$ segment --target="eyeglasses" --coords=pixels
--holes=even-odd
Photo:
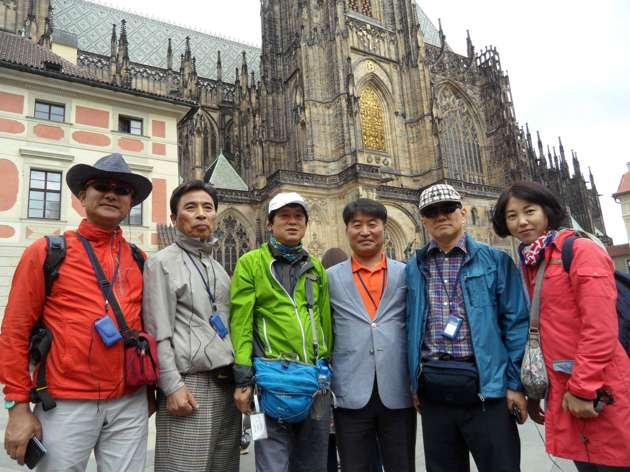
[[[445,202],[441,203],[435,204],[425,208],[420,212],[423,217],[431,219],[435,218],[440,215],[449,215],[459,208],[461,208],[461,204],[456,202]]]
[[[112,192],[120,196],[125,196],[129,195],[133,193],[133,189],[129,185],[122,183],[114,181],[100,181],[90,181],[86,183],[85,187],[91,187],[99,192],[104,193]]]

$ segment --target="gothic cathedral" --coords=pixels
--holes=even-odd
[[[417,207],[419,192],[432,183],[447,182],[463,193],[468,213],[468,229],[476,239],[513,251],[512,242],[495,237],[489,222],[497,195],[510,181],[536,179],[556,191],[568,206],[574,223],[605,238],[605,229],[593,175],[584,176],[574,151],[568,159],[561,141],[553,151],[516,123],[508,75],[503,71],[497,49],[490,47],[477,52],[469,35],[466,55],[457,54],[449,47],[440,25],[437,29],[414,0],[261,0],[262,50],[82,0],[0,0],[0,28],[28,36],[55,51],[55,44],[76,51],[76,64],[103,81],[189,101],[190,110],[178,125],[179,179],[204,178],[221,191],[217,257],[230,272],[240,254],[266,240],[266,204],[277,191],[296,190],[305,196],[313,206],[305,246],[318,257],[331,246],[346,249],[341,210],[347,201],[361,196],[379,199],[388,208],[387,255],[402,260],[426,241]],[[168,228],[159,229],[162,240],[168,240]]]

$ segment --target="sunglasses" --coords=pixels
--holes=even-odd
[[[120,196],[125,196],[129,195],[133,193],[133,189],[128,185],[123,183],[112,181],[91,181],[86,183],[85,187],[91,187],[99,192],[103,193],[107,193],[112,192]]]
[[[423,217],[431,219],[435,218],[440,215],[449,215],[459,208],[461,208],[461,204],[456,202],[446,202],[444,203],[435,204],[425,208],[420,212]]]

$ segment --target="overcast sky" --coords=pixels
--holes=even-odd
[[[544,144],[556,145],[560,135],[568,158],[572,148],[577,152],[585,174],[592,168],[601,199],[607,231],[617,244],[627,242],[620,206],[611,199],[630,160],[630,55],[627,51],[630,39],[630,0],[530,0],[526,1],[502,0],[419,0],[419,4],[436,25],[440,17],[449,44],[456,52],[465,53],[467,28],[478,51],[488,44],[498,48],[503,68],[509,72],[517,119],[523,125],[528,122],[535,140],[535,131],[540,130]],[[255,45],[260,46],[259,0],[179,0],[175,3],[165,0],[109,0],[106,4]]]

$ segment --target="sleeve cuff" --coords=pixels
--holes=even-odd
[[[234,364],[233,369],[236,387],[249,386],[254,384],[254,370],[253,366],[249,366],[240,364]]]

